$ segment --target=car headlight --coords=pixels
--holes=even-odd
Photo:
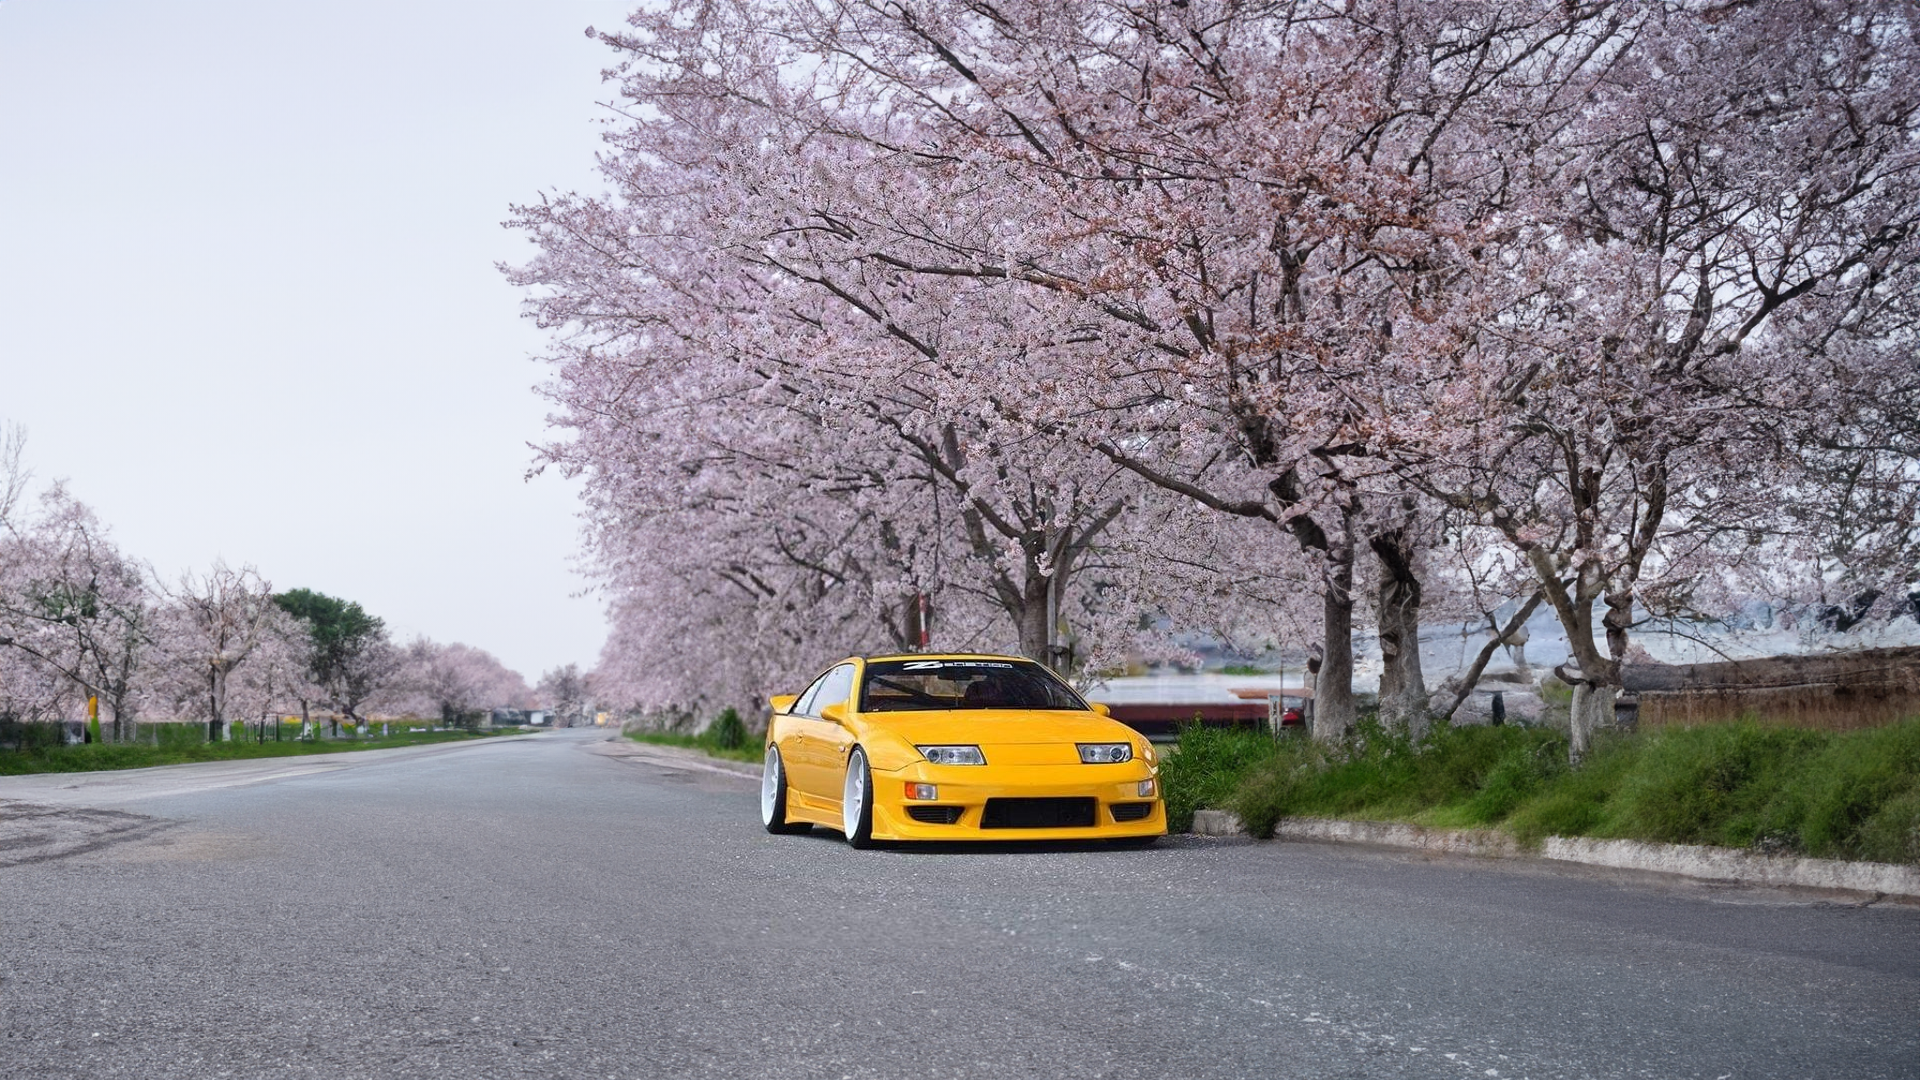
[[[1077,744],[1079,755],[1082,762],[1088,764],[1097,764],[1120,763],[1133,760],[1133,749],[1130,743],[1085,743]]]
[[[984,756],[977,745],[927,745],[915,747],[929,763],[941,765],[985,765]]]

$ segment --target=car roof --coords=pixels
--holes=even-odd
[[[978,660],[1007,662],[1038,663],[1028,657],[998,654],[954,653],[907,653],[869,656],[861,659],[869,663],[901,660],[910,661],[920,661],[933,660],[974,661]]]

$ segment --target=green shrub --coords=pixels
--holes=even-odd
[[[1228,795],[1224,805],[1240,817],[1251,835],[1264,838],[1271,837],[1280,821],[1288,815],[1300,813],[1307,794],[1324,775],[1328,757],[1319,743],[1305,737],[1287,740],[1273,758],[1255,764],[1244,773]]]
[[[208,743],[206,725],[198,723],[158,723],[150,726],[143,725],[143,734],[147,731],[152,732],[152,746],[184,752]]]
[[[20,721],[10,714],[0,713],[0,748],[25,752],[33,752],[54,749],[64,745],[64,727],[58,722]]]
[[[1306,738],[1271,740],[1265,734],[1189,728],[1163,768],[1170,828],[1185,829],[1199,806],[1232,809],[1254,835],[1269,836],[1287,815],[1412,821],[1441,826],[1498,826],[1530,844],[1550,835],[1607,837],[1802,852],[1815,856],[1920,863],[1920,720],[1868,731],[1837,734],[1747,723],[1664,729],[1639,736],[1601,733],[1580,767],[1568,767],[1566,738],[1554,730],[1511,726],[1439,728],[1419,742],[1367,718],[1344,740],[1325,745]]]
[[[736,751],[747,745],[749,736],[744,724],[734,708],[728,707],[721,712],[704,734],[704,740],[716,749],[726,751]]]
[[[1592,835],[1605,818],[1604,808],[1637,761],[1638,744],[1635,737],[1601,734],[1578,768],[1562,768],[1533,795],[1512,812],[1500,825],[1525,844],[1536,844],[1549,835],[1571,836]],[[1560,744],[1561,761],[1565,756],[1564,743]]]
[[[1549,779],[1564,771],[1565,740],[1553,732],[1516,727],[1436,727],[1420,742],[1367,718],[1345,740],[1326,746],[1301,740],[1290,750],[1250,770],[1231,795],[1229,804],[1256,835],[1269,835],[1284,816],[1348,816],[1375,819],[1418,819],[1442,825],[1481,825],[1496,822]]]
[[[1181,729],[1176,749],[1162,759],[1160,774],[1170,831],[1183,832],[1191,827],[1194,810],[1207,807],[1223,807],[1241,779],[1253,766],[1276,755],[1282,745],[1300,741],[1288,737],[1277,740],[1266,732],[1204,727],[1196,723]]]
[[[1920,864],[1920,785],[1910,784],[1906,791],[1888,800],[1874,813],[1861,823],[1850,846],[1851,852],[1861,859],[1882,862]]]
[[[1824,745],[1809,757],[1768,806],[1762,827],[1768,840],[1816,856],[1907,862],[1920,861],[1915,830],[1920,827],[1920,721],[1912,720],[1893,726],[1826,737]]]
[[[1660,730],[1643,740],[1638,761],[1607,808],[1605,831],[1610,835],[1656,841],[1745,847],[1764,832],[1769,802],[1795,777],[1832,736],[1804,729],[1762,726],[1751,722]]]
[[[1473,779],[1472,793],[1458,808],[1458,824],[1481,826],[1493,824],[1505,819],[1529,799],[1568,771],[1566,741],[1557,734],[1536,729],[1510,728],[1485,728],[1477,730],[1512,733],[1486,742],[1501,751],[1485,771]]]
[[[696,750],[711,756],[736,761],[757,762],[762,759],[763,749],[758,740],[749,736],[739,745],[731,749],[721,747],[710,736],[710,729],[698,735],[691,735],[676,731],[636,730],[627,732],[626,737],[636,742]],[[717,718],[713,725],[720,724]]]

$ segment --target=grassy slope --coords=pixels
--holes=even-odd
[[[1256,834],[1270,835],[1279,818],[1290,815],[1408,821],[1439,826],[1502,828],[1529,842],[1551,834],[1706,844],[1826,857],[1920,863],[1920,721],[1850,733],[1828,733],[1747,723],[1680,729],[1605,739],[1578,769],[1567,767],[1565,739],[1553,731],[1517,727],[1441,729],[1421,745],[1372,727],[1344,745],[1322,746],[1305,739],[1272,740],[1259,734],[1191,729],[1163,767],[1171,825],[1185,829],[1196,806],[1234,809]]]
[[[183,745],[99,744],[19,751],[0,751],[0,775],[116,770],[201,762],[301,756],[411,746],[483,737],[487,736],[462,732],[425,732],[362,740],[253,742],[244,740],[222,743],[191,743]]]

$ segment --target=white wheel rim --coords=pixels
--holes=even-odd
[[[775,809],[779,791],[781,766],[777,750],[770,747],[763,765],[763,776],[761,790],[761,809],[763,824],[773,824]]]
[[[863,817],[867,793],[866,774],[864,767],[864,755],[857,749],[849,759],[843,793],[843,832],[850,839],[854,837]]]

